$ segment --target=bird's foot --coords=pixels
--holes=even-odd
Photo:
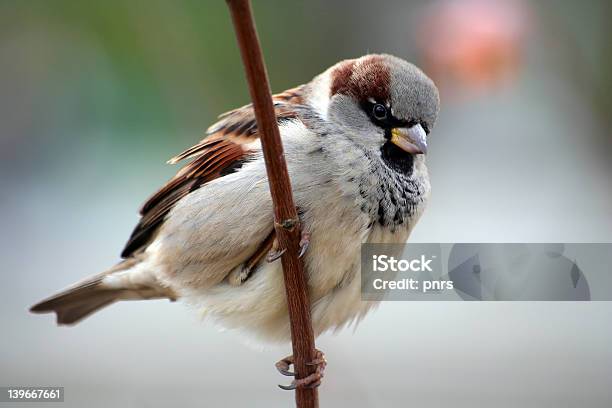
[[[310,233],[303,231],[301,233],[301,238],[299,244],[299,250],[298,257],[300,258],[304,256],[309,246],[310,242]],[[286,251],[286,248],[280,249],[276,248],[277,242],[275,241],[266,259],[270,263],[275,261],[281,257]]]
[[[303,231],[301,233],[301,239],[299,243],[300,249],[299,255],[298,256],[299,258],[303,257],[307,250],[309,246],[310,242],[310,233]]]
[[[273,248],[269,253],[266,259],[267,262],[270,263],[275,261],[281,257],[286,251],[286,249],[285,248],[280,250],[276,249]]]
[[[324,353],[319,350],[315,350],[315,359],[311,362],[307,363],[308,366],[316,366],[315,372],[302,379],[294,379],[289,386],[278,385],[282,390],[293,390],[297,388],[316,388],[321,385],[322,380],[327,363]],[[290,371],[290,367],[294,362],[293,356],[288,356],[276,363],[277,370],[282,374],[288,376],[295,376],[294,372]]]

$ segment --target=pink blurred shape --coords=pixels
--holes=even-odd
[[[429,5],[424,11],[417,32],[417,44],[424,58],[425,68],[447,95],[456,96],[471,94],[498,87],[515,79],[521,68],[532,9],[522,0],[442,0]]]

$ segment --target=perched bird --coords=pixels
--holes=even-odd
[[[306,84],[273,96],[276,112],[295,200],[305,238],[311,237],[303,258],[308,279],[314,334],[344,326],[363,317],[375,303],[362,301],[360,293],[360,246],[366,242],[404,243],[424,210],[431,189],[425,160],[428,133],[433,129],[439,107],[437,86],[420,70],[404,60],[388,55],[367,55],[357,59],[341,61]],[[272,204],[254,111],[250,104],[224,114],[208,129],[206,138],[169,161],[173,164],[185,160],[192,160],[142,206],[140,220],[121,254],[124,260],[105,272],[89,278],[33,306],[30,311],[38,313],[56,312],[58,324],[72,324],[118,300],[169,298],[183,300],[203,310],[223,327],[243,329],[262,339],[289,340],[290,333],[282,271],[275,242]]]

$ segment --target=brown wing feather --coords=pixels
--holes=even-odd
[[[184,160],[193,159],[185,166],[157,192],[147,200],[140,210],[141,218],[131,235],[121,255],[125,258],[146,247],[169,212],[179,200],[213,179],[221,177],[234,171],[253,156],[254,150],[248,145],[259,138],[254,112],[251,104],[242,107],[219,116],[219,121],[210,127],[207,132],[207,137],[195,145],[169,160],[168,163],[174,164]],[[297,118],[296,114],[291,108],[292,104],[302,104],[302,87],[298,87],[274,96],[276,114],[278,123]]]

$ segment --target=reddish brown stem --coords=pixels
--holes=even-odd
[[[306,364],[314,360],[315,354],[314,336],[312,327],[307,284],[299,256],[300,228],[283,151],[280,135],[276,120],[268,79],[258,38],[255,27],[249,0],[226,0],[230,10],[244,66],[258,126],[261,133],[261,141],[274,209],[275,227],[280,248],[287,248],[281,259],[283,269],[290,323],[295,371],[297,379],[304,378],[313,372],[315,368]],[[318,393],[316,389],[307,389],[297,388],[296,393],[296,404],[298,408],[309,408],[318,407]]]

